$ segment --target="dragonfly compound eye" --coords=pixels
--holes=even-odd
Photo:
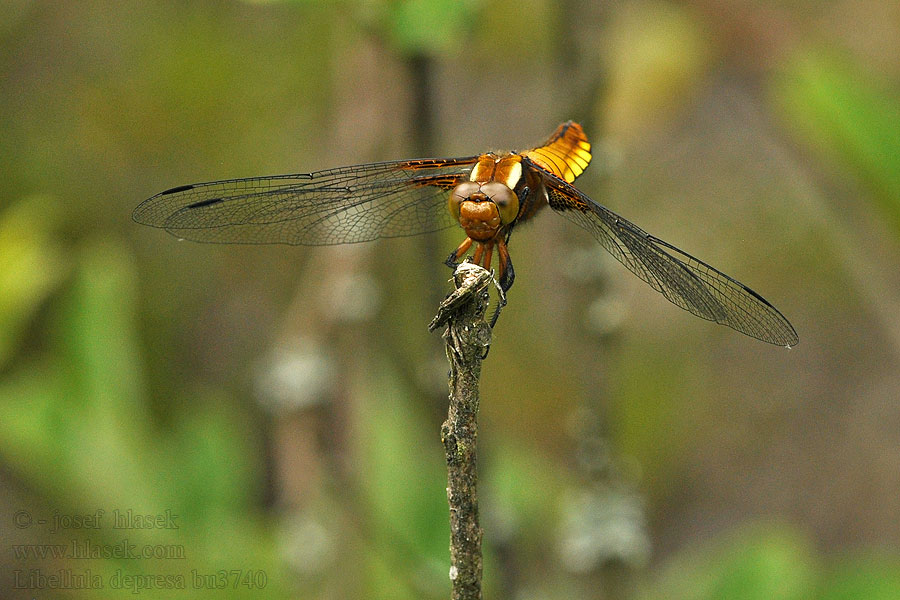
[[[514,192],[505,184],[498,182],[489,182],[481,185],[481,191],[489,197],[498,207],[502,223],[506,225],[512,222],[518,214],[519,207],[518,198]]]
[[[455,186],[448,199],[448,209],[455,220],[459,223],[460,213],[460,206],[463,202],[468,200],[471,196],[479,191],[481,186],[477,183],[468,181]]]

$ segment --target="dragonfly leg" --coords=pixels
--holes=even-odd
[[[490,319],[489,325],[492,329],[497,321],[503,308],[507,305],[507,300],[505,292],[501,284],[495,279],[493,279],[494,284],[497,288],[498,294],[498,300],[497,305]],[[486,351],[483,358],[487,357],[487,351]]]
[[[514,270],[505,241],[502,239],[498,239],[497,244],[499,255],[499,281],[501,289],[506,292],[512,287],[515,276]]]
[[[490,327],[494,327],[502,309],[507,303],[505,293],[512,284],[512,277],[509,276],[512,271],[512,267],[504,240],[500,238],[495,241],[483,242],[477,242],[472,261],[486,269],[490,270],[491,261],[495,244],[500,252],[499,264],[500,274],[500,281],[494,280],[498,290],[499,297],[497,306],[490,319]],[[457,267],[460,259],[470,248],[475,242],[468,236],[448,258],[444,263],[453,268]]]
[[[484,243],[478,243],[474,252],[473,259],[474,264],[479,265],[481,264],[484,251]]]
[[[472,238],[466,237],[465,239],[454,252],[453,251],[445,262],[446,265],[454,269],[458,266],[460,258],[469,250],[473,242]]]
[[[493,242],[488,242],[484,244],[485,246],[485,251],[483,260],[482,265],[485,269],[490,270],[491,263],[494,244]]]

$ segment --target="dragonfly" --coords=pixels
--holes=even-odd
[[[654,236],[585,195],[572,184],[592,162],[591,146],[581,125],[570,121],[561,124],[543,145],[524,151],[492,152],[457,158],[429,158],[371,163],[307,173],[232,179],[178,186],[159,193],[138,205],[132,214],[135,222],[163,229],[179,238],[200,242],[244,244],[331,245],[422,234],[455,226],[462,228],[466,238],[450,253],[446,263],[453,268],[471,251],[469,260],[489,270],[495,259],[497,280],[504,297],[516,278],[508,246],[512,232],[546,206],[586,230],[619,262],[674,304],[699,317],[726,326],[758,340],[790,348],[800,341],[794,327],[775,307],[752,289],[669,243]]]

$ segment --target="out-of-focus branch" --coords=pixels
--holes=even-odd
[[[442,325],[447,325],[443,335],[446,345],[446,352],[450,365],[449,385],[450,391],[448,418],[442,426],[441,432],[448,468],[448,496],[451,532],[450,552],[451,558],[450,576],[452,583],[451,600],[480,600],[482,573],[482,532],[478,516],[476,452],[477,432],[477,414],[479,406],[479,381],[482,361],[485,356],[491,340],[491,329],[484,320],[492,277],[486,270],[471,263],[463,263],[455,270],[454,279],[457,289],[440,304],[439,312],[428,328],[433,331]]]

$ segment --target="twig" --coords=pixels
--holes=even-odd
[[[490,344],[491,329],[484,319],[489,297],[489,287],[494,278],[487,271],[471,263],[461,263],[453,274],[456,288],[441,304],[438,314],[429,326],[432,331],[446,323],[443,336],[450,365],[449,385],[450,392],[448,417],[440,429],[448,467],[448,485],[447,490],[450,513],[451,600],[481,600],[482,562],[482,532],[478,517],[476,453],[477,431],[477,414],[479,406],[479,380],[482,361]]]

